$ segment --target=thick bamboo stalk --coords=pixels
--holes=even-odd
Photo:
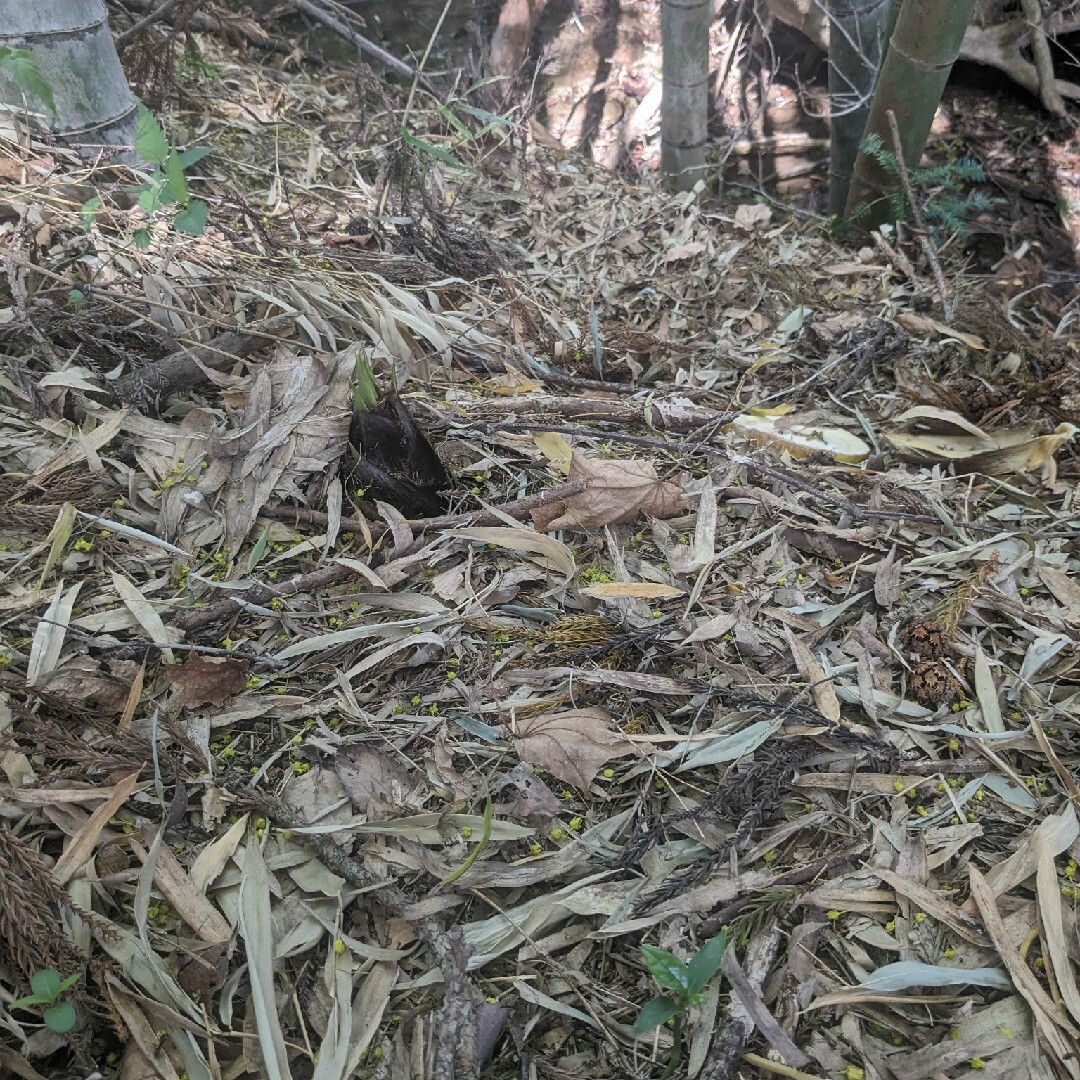
[[[973,14],[974,0],[904,0],[881,70],[865,132],[879,135],[885,147],[892,146],[887,114],[893,110],[899,126],[904,160],[910,169],[917,166],[928,137],[937,105]],[[857,215],[860,226],[874,228],[890,220],[890,195],[896,190],[899,178],[883,168],[870,154],[858,153],[845,209],[845,216]]]
[[[890,0],[828,0],[829,23],[830,164],[829,212],[838,215],[843,211],[859,146],[870,110],[871,101],[883,53]]]
[[[709,34],[712,10],[711,0],[663,0],[661,23],[663,57],[662,68],[661,168],[674,190],[689,190],[704,175],[707,137]]]
[[[132,147],[135,131],[135,103],[118,58],[101,0],[67,0],[63,3],[34,3],[27,0],[0,0],[0,44],[27,49],[55,102],[56,114],[51,116],[46,103],[36,99],[7,72],[0,70],[0,101],[11,107],[16,114],[23,110],[36,112],[57,138],[88,156],[95,156],[105,148]]]

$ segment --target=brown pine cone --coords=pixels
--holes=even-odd
[[[936,621],[927,619],[914,622],[908,625],[901,634],[901,641],[904,646],[922,660],[936,660],[945,654],[947,641],[943,627]]]
[[[945,663],[936,659],[928,659],[918,664],[911,673],[910,685],[912,693],[919,703],[928,706],[950,703],[958,698],[961,688]]]

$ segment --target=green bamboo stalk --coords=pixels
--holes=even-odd
[[[837,215],[843,211],[859,146],[870,110],[871,101],[884,49],[885,29],[889,14],[890,0],[828,0],[829,28],[830,170],[829,212]]]
[[[910,169],[917,167],[931,129],[934,114],[972,15],[975,0],[903,0],[881,71],[864,134],[877,133],[886,147],[892,145],[887,113],[893,110],[899,126],[904,160]],[[890,220],[890,196],[898,184],[897,177],[886,171],[872,156],[859,151],[845,208],[845,217],[857,216],[860,226],[873,229]]]
[[[674,190],[689,190],[704,175],[707,139],[709,34],[712,11],[712,0],[663,0],[661,22],[662,43],[661,168]]]

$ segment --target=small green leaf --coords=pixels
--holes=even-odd
[[[659,996],[650,1000],[641,1010],[633,1026],[634,1034],[640,1036],[662,1025],[680,1012],[680,1005],[670,997]]]
[[[179,156],[176,152],[170,152],[164,164],[164,171],[166,179],[166,187],[173,200],[182,204],[186,204],[188,200],[188,188],[182,165]]]
[[[688,987],[688,970],[686,964],[667,950],[648,945],[642,945],[640,949],[647,967],[660,988],[678,993],[685,993]]]
[[[212,152],[210,147],[195,147],[178,153],[177,155],[181,168],[186,170]]]
[[[43,1019],[47,1027],[52,1031],[58,1034],[62,1034],[70,1030],[76,1022],[77,1017],[75,1007],[69,1002],[64,1001],[56,1004],[45,1011]]]
[[[465,92],[466,96],[481,88],[499,81],[499,76],[489,76],[480,79],[480,80],[470,85]]]
[[[28,996],[11,1001],[6,1007],[10,1010],[25,1009],[31,1006],[41,1004],[48,1004],[51,998],[44,998],[36,994]]]
[[[154,213],[161,205],[161,200],[160,198],[161,190],[158,186],[147,185],[139,191],[138,202],[139,207],[145,214],[150,215]]]
[[[5,52],[0,57],[0,66],[11,75],[24,91],[44,103],[51,115],[55,116],[56,112],[55,102],[50,85],[43,78],[28,49],[5,48]]]
[[[55,970],[45,969],[34,973],[30,981],[34,994],[48,1001],[54,1000],[60,989],[61,977]]]
[[[406,144],[421,150],[430,156],[452,167],[462,169],[476,174],[476,170],[460,161],[450,153],[442,148],[417,137],[403,129],[402,135]]]
[[[460,135],[466,140],[470,141],[473,137],[472,133],[469,129],[449,108],[442,104],[438,104],[437,108],[439,112],[455,130]]]
[[[722,931],[702,946],[688,964],[688,989],[690,993],[695,994],[702,990],[718,971],[728,942],[726,931]]]
[[[59,994],[63,993],[77,983],[81,977],[81,972],[77,972],[64,979],[60,984],[57,993]]]
[[[173,219],[173,226],[177,231],[186,235],[201,236],[205,232],[208,210],[208,206],[204,201],[197,199],[192,199],[188,205],[177,212]]]
[[[494,126],[512,126],[510,120],[507,118],[476,107],[464,102],[458,102],[454,105],[459,110],[477,118],[485,121]]]
[[[84,310],[87,305],[86,295],[81,289],[73,288],[68,292],[68,297],[74,307],[78,311]]]
[[[262,533],[259,539],[254,546],[248,558],[248,569],[249,573],[253,571],[265,553],[269,540],[272,526],[268,523]]]
[[[169,154],[169,146],[163,131],[154,116],[141,102],[136,102],[137,120],[135,142],[135,149],[143,160],[156,165],[162,165]]]
[[[358,352],[354,366],[353,391],[354,412],[362,412],[372,409],[378,401],[378,393],[369,357],[362,353]]]
[[[100,197],[94,197],[84,202],[81,208],[82,220],[84,231],[89,232],[96,221],[97,212],[103,207],[103,199]]]
[[[139,228],[133,231],[132,237],[132,241],[136,248],[140,250],[146,250],[150,247],[151,241],[151,237],[148,229],[144,228]]]

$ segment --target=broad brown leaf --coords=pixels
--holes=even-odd
[[[518,720],[514,744],[521,760],[542,768],[564,781],[586,790],[599,769],[609,760],[639,753],[637,746],[622,735],[610,713],[598,706],[555,713],[546,713]]]
[[[229,657],[205,657],[193,651],[182,665],[170,665],[167,670],[171,680],[182,688],[177,701],[177,705],[192,706],[204,704],[220,705],[245,687],[250,669],[250,662]]]

